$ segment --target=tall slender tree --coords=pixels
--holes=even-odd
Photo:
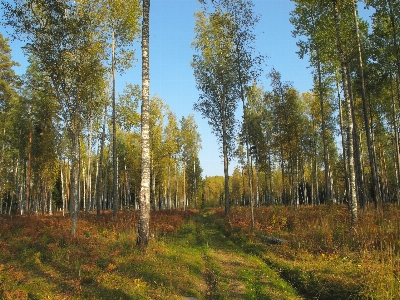
[[[138,228],[138,232],[137,245],[141,247],[145,247],[149,244],[150,230],[149,226],[150,218],[150,150],[149,127],[149,95],[150,81],[149,58],[149,33],[150,11],[150,0],[143,0],[142,3],[143,7],[142,30],[142,95],[141,118],[141,180],[139,204],[140,208]]]
[[[72,221],[71,233],[75,234],[78,217],[80,201],[79,188],[79,178],[80,170],[79,159],[80,155],[79,141],[81,134],[84,116],[90,106],[100,105],[92,102],[88,89],[92,89],[94,80],[99,82],[103,80],[104,69],[102,63],[102,53],[104,53],[101,43],[96,40],[94,35],[96,29],[90,19],[88,11],[72,2],[26,0],[21,0],[12,4],[2,2],[5,9],[6,24],[12,26],[14,30],[13,37],[21,39],[26,38],[28,42],[25,48],[27,52],[37,57],[41,67],[46,73],[52,85],[55,97],[60,104],[70,143],[71,178],[70,185],[70,210]]]
[[[3,213],[3,198],[2,196],[5,192],[8,174],[6,166],[10,163],[6,150],[8,147],[7,138],[9,126],[7,121],[9,117],[12,105],[14,102],[19,101],[18,90],[21,85],[20,77],[18,77],[12,67],[20,65],[18,63],[12,60],[11,49],[8,43],[8,39],[4,38],[0,32],[0,152],[0,164],[1,162],[0,171],[0,213]]]
[[[198,154],[201,148],[201,139],[200,135],[197,130],[197,125],[194,119],[194,115],[190,115],[186,118],[184,117],[180,120],[181,130],[181,155],[183,164],[184,180],[184,210],[187,205],[187,192],[186,187],[192,188],[192,196],[193,194],[193,189],[195,189],[195,183],[199,178],[199,173],[200,169],[198,165],[196,173],[196,166]]]
[[[233,146],[236,128],[235,111],[236,111],[239,93],[239,87],[236,81],[235,52],[235,48],[233,36],[234,26],[231,16],[229,14],[219,11],[208,13],[204,10],[196,13],[196,18],[195,31],[196,37],[192,44],[195,50],[200,53],[193,56],[193,60],[191,64],[194,71],[197,87],[201,92],[199,99],[195,104],[194,108],[207,118],[210,125],[218,140],[222,145],[222,150],[224,166],[225,188],[225,213],[228,214],[230,210],[229,187],[229,161],[234,150]]]

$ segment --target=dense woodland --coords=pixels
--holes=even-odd
[[[313,72],[314,88],[310,91],[297,91],[291,83],[282,81],[279,70],[267,69],[261,49],[255,49],[253,29],[262,15],[255,14],[251,0],[202,1],[202,9],[195,14],[192,69],[201,95],[193,107],[207,119],[220,144],[224,163],[224,177],[202,177],[201,162],[198,157],[202,142],[193,115],[178,117],[169,109],[164,100],[154,96],[149,102],[150,202],[152,210],[224,205],[227,215],[231,205],[313,205],[331,202],[348,204],[355,225],[358,210],[372,203],[377,207],[390,202],[399,204],[400,180],[399,123],[400,90],[400,0],[370,0],[362,2],[346,0],[293,0],[295,7],[290,16],[294,35],[299,47],[299,59],[308,59]],[[139,210],[143,159],[141,145],[143,113],[142,88],[136,83],[128,84],[123,93],[116,95],[115,86],[116,73],[131,67],[134,44],[141,41],[142,6],[140,0],[118,1],[61,1],[19,0],[14,2],[2,1],[3,19],[13,38],[26,41],[25,51],[30,64],[23,76],[15,75],[9,40],[0,35],[0,169],[0,213],[9,214],[51,213],[57,210],[72,213],[107,210]],[[357,11],[365,6],[370,11],[371,19],[361,19]],[[230,171],[229,164],[234,158],[241,164]],[[243,118],[236,118],[239,107],[243,112]]]

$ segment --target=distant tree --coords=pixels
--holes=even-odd
[[[166,165],[167,155],[163,143],[164,116],[169,109],[163,100],[157,96],[153,96],[150,101],[150,114],[149,118],[150,142],[150,181],[151,179],[150,188],[150,201],[151,205],[154,210],[161,206],[159,189],[157,189],[157,184],[163,181],[163,176],[166,170]]]
[[[228,214],[230,210],[229,187],[229,161],[235,147],[233,147],[236,128],[235,113],[239,96],[239,87],[236,81],[235,54],[235,46],[233,37],[234,27],[231,16],[220,11],[208,13],[204,10],[196,13],[196,18],[195,31],[196,37],[192,44],[195,50],[200,53],[193,56],[193,60],[191,64],[193,69],[197,87],[201,92],[200,97],[193,107],[209,120],[208,122],[221,145],[224,164],[225,188],[225,213]]]
[[[223,205],[221,197],[223,194],[225,189],[224,186],[224,182],[225,180],[223,176],[215,176],[207,177],[207,176],[203,179],[202,183],[203,187],[202,188],[203,191],[204,205],[214,207]]]
[[[198,154],[201,148],[201,138],[199,133],[197,129],[198,127],[194,119],[194,115],[190,115],[186,118],[184,117],[180,120],[181,130],[181,156],[183,164],[184,180],[183,184],[184,186],[183,198],[184,204],[184,210],[188,204],[187,199],[187,186],[191,191],[193,199],[195,195],[196,183],[200,180],[201,176],[201,169],[199,165]]]
[[[40,195],[41,201],[34,206],[35,213],[40,206],[43,213],[46,209],[51,213],[52,206],[51,195],[56,181],[58,177],[60,168],[59,159],[65,151],[60,140],[60,118],[58,114],[60,107],[54,95],[49,79],[39,68],[38,61],[33,57],[29,58],[30,64],[27,69],[24,79],[25,82],[23,92],[23,96],[26,101],[27,107],[26,111],[29,116],[29,129],[25,136],[27,136],[28,146],[26,151],[28,159],[28,165],[32,167],[32,172],[33,182],[30,182],[35,189],[35,194]],[[20,124],[21,115],[16,111],[15,124]]]
[[[326,77],[332,63],[327,60],[332,53],[332,48],[329,44],[329,39],[325,38],[329,33],[328,31],[330,19],[325,17],[326,7],[310,1],[297,0],[295,9],[291,13],[290,21],[294,25],[293,36],[306,37],[306,40],[301,40],[297,42],[299,49],[298,53],[300,58],[304,58],[306,54],[309,54],[310,65],[315,68],[315,93],[318,97],[320,106],[319,109],[322,141],[323,145],[324,168],[326,196],[329,201],[333,196],[332,192],[330,167],[329,160],[327,129],[327,121],[329,117],[326,111],[326,104],[328,101],[326,83]]]
[[[231,176],[230,184],[231,194],[232,203],[235,205],[239,205],[241,203],[241,199],[243,192],[242,177],[240,169],[236,167],[233,172]]]
[[[232,37],[234,45],[234,66],[236,74],[235,80],[238,87],[239,94],[238,97],[242,101],[243,117],[243,135],[246,153],[248,173],[252,175],[250,159],[250,152],[249,133],[247,127],[246,116],[246,88],[256,81],[262,71],[262,65],[264,57],[255,53],[255,42],[256,36],[254,32],[255,27],[259,20],[259,16],[254,13],[253,9],[254,5],[251,0],[214,0],[212,3],[216,10],[223,12],[229,15],[233,23]],[[252,228],[254,228],[254,220],[253,205],[254,201],[253,193],[252,178],[250,175],[248,179],[250,190],[250,203],[252,219]]]
[[[139,104],[141,97],[141,88],[137,85],[126,84],[127,85],[123,92],[119,97],[116,106],[117,138],[117,155],[120,167],[118,173],[118,177],[121,178],[119,185],[122,189],[120,193],[120,197],[125,199],[124,206],[129,209],[133,204],[131,196],[138,186],[139,186],[137,178],[139,178],[140,170],[140,135],[139,131],[140,125],[140,113],[138,112]]]
[[[400,157],[398,123],[398,110],[400,95],[400,32],[399,28],[400,24],[400,4],[398,0],[369,0],[365,2],[375,10],[372,16],[372,33],[370,36],[370,44],[371,55],[376,64],[369,64],[370,70],[366,77],[366,84],[370,93],[372,93],[374,99],[386,99],[384,91],[386,86],[390,96],[385,102],[391,104],[388,110],[387,109],[395,141],[393,146],[395,169],[395,176],[396,180],[395,184],[397,203],[400,204]]]
[[[92,88],[103,80],[104,69],[102,63],[103,48],[101,43],[95,39],[94,33],[96,32],[95,24],[91,21],[88,11],[71,2],[28,0],[21,0],[12,4],[3,2],[6,24],[12,26],[14,30],[13,37],[20,39],[25,38],[28,42],[25,48],[27,52],[37,58],[43,71],[48,75],[54,94],[62,109],[62,115],[67,128],[70,145],[71,175],[70,190],[70,210],[72,221],[71,233],[75,235],[80,203],[79,187],[80,167],[79,163],[80,151],[79,142],[83,125],[84,116],[90,108],[100,104],[93,101],[97,98],[92,98]]]
[[[167,192],[166,190],[167,195],[166,208],[171,210],[172,204],[172,187],[171,183],[172,173],[172,169],[177,155],[180,151],[180,131],[177,119],[175,114],[169,111],[167,116],[168,122],[164,129],[164,145],[167,155]]]
[[[8,132],[9,127],[7,123],[11,108],[14,102],[19,101],[18,89],[20,88],[21,84],[20,77],[15,74],[13,67],[19,65],[18,63],[12,60],[11,49],[8,43],[8,39],[5,39],[0,32],[0,152],[0,161],[1,165],[0,174],[0,213],[3,213],[3,197],[6,191],[5,188],[7,188],[9,175],[7,166],[11,163],[9,153],[6,152],[9,147]],[[26,144],[26,139],[23,144]]]
[[[95,4],[90,3],[95,13],[94,15],[99,21],[101,25],[99,34],[103,35],[106,43],[111,42],[111,60],[112,94],[112,144],[113,176],[113,215],[116,216],[119,207],[118,194],[118,175],[117,152],[117,126],[116,103],[116,73],[118,69],[121,72],[131,67],[133,59],[134,53],[132,49],[133,43],[140,31],[139,21],[140,15],[140,0],[112,0],[103,0],[101,1],[96,1]]]

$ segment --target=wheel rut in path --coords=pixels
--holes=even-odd
[[[207,285],[206,294],[204,298],[208,300],[223,299],[301,299],[292,287],[258,257],[254,255],[247,253],[223,234],[216,217],[211,213],[204,213],[195,219],[197,239],[199,243],[204,246],[204,252],[203,256],[205,267],[204,278]]]

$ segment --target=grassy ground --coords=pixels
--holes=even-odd
[[[137,215],[133,213],[123,212],[115,220],[109,215],[104,215],[99,222],[92,214],[79,219],[77,236],[71,237],[69,233],[70,225],[69,219],[61,216],[18,216],[8,217],[2,216],[0,234],[0,298],[5,299],[184,299],[189,296],[201,299],[300,299],[292,287],[258,257],[247,253],[224,236],[220,229],[225,220],[216,214],[204,215],[195,211],[185,212],[155,212],[152,216],[152,240],[146,252],[135,248]]]
[[[348,210],[343,206],[321,206],[294,209],[286,207],[263,207],[255,210],[256,223],[255,230],[251,230],[249,208],[233,208],[229,216],[225,217],[222,210],[194,211],[169,211],[153,212],[151,220],[151,243],[145,252],[135,246],[137,234],[137,214],[133,212],[121,212],[116,219],[107,213],[98,220],[92,215],[80,216],[77,233],[73,238],[69,233],[71,224],[69,217],[55,216],[0,216],[0,299],[184,299],[189,296],[203,299],[400,299],[400,213],[397,207],[385,207],[381,212],[371,209],[361,213],[360,222],[355,234],[348,230]],[[284,244],[271,244],[265,241],[265,235],[282,239]]]
[[[234,209],[228,218],[228,222],[226,232],[230,233],[231,239],[243,244],[243,248],[259,256],[270,266],[274,269],[306,299],[400,299],[400,210],[397,206],[386,205],[377,210],[372,206],[363,211],[359,211],[359,221],[354,233],[349,229],[350,215],[347,206],[325,205],[316,207],[265,207],[255,210],[256,228],[252,231],[249,227],[249,210],[245,208]],[[274,245],[264,243],[265,236],[272,236],[284,240],[284,244]]]

